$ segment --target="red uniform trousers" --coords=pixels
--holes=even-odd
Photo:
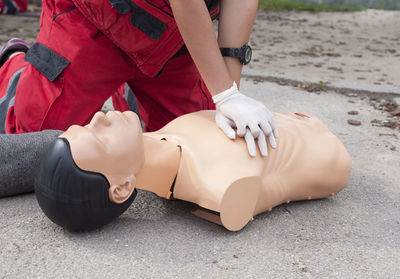
[[[122,111],[130,109],[121,87],[126,81],[137,98],[140,114],[148,131],[156,130],[175,118],[183,114],[204,109],[215,109],[212,99],[191,58],[187,52],[170,60],[159,77],[153,78],[144,74],[128,56],[84,17],[70,0],[44,1],[37,44],[26,54],[18,55],[8,60],[0,69],[0,131],[8,133],[18,133],[54,129],[66,130],[72,124],[84,125],[88,123],[96,111],[100,110],[105,100],[113,95],[114,108]],[[1,114],[5,115],[3,124]]]

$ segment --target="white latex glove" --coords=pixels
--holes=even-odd
[[[256,148],[255,139],[257,139],[258,145],[260,152],[263,156],[267,156],[268,152],[266,138],[267,137],[271,147],[276,149],[276,142],[275,140],[278,136],[278,132],[274,122],[272,113],[260,102],[244,95],[240,93],[235,82],[231,88],[212,97],[216,107],[216,123],[230,139],[236,139],[236,134],[234,128],[237,128],[237,135],[245,138],[250,156],[255,157],[256,155]]]

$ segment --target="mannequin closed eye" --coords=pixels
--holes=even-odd
[[[297,112],[293,113],[297,116],[299,116],[301,118],[311,118],[311,117],[303,113]]]

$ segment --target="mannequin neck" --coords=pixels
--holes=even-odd
[[[179,168],[181,155],[180,148],[175,144],[169,142],[163,139],[158,135],[154,133],[143,133],[144,152],[145,156],[143,167],[136,176],[136,188],[153,192],[154,193],[161,197],[170,198],[171,194],[171,188]]]

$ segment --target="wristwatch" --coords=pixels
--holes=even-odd
[[[238,58],[243,65],[246,65],[250,63],[252,56],[252,50],[250,46],[249,45],[245,45],[240,48],[220,48],[222,56],[226,56]]]

